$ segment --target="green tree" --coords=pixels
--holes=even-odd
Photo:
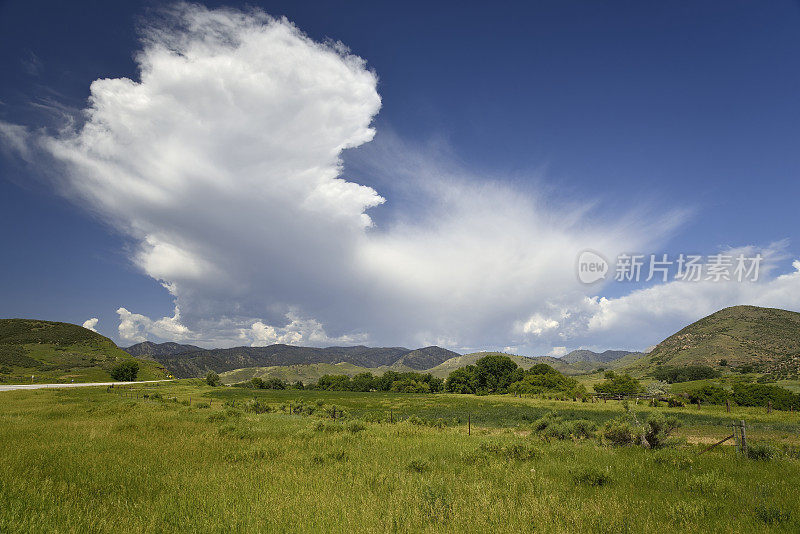
[[[594,386],[595,392],[608,395],[634,395],[643,391],[642,387],[638,381],[627,374],[618,375],[611,370],[605,373],[606,379],[602,382]]]
[[[205,380],[207,384],[214,387],[221,385],[221,381],[220,377],[217,373],[213,371],[209,371],[206,376]]]
[[[261,378],[257,377],[255,377],[251,379],[251,381],[252,387],[256,389],[264,389],[264,382]]]
[[[352,378],[350,386],[353,391],[367,392],[377,388],[375,388],[375,377],[369,372],[366,372],[357,374]]]
[[[113,379],[119,381],[135,381],[137,377],[139,369],[139,363],[134,360],[125,360],[111,369],[110,374]]]
[[[475,393],[478,387],[477,370],[475,366],[470,365],[454,370],[449,375],[445,383],[445,388],[447,392],[466,394],[471,393]]]
[[[478,390],[484,390],[488,392],[505,392],[512,383],[522,378],[522,372],[516,363],[507,356],[499,354],[490,354],[479,359],[475,365],[478,384]]]
[[[400,380],[396,381],[392,384],[391,391],[405,393],[430,393],[430,387],[427,383],[407,378]]]
[[[516,392],[530,394],[555,393],[562,393],[572,396],[581,396],[585,395],[585,388],[574,379],[566,376],[547,364],[536,364],[524,372],[522,379],[511,384],[509,389]]]

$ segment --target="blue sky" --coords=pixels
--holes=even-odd
[[[800,191],[800,65],[800,8],[796,2],[533,2],[488,7],[484,4],[259,2],[249,4],[274,17],[285,17],[317,47],[336,40],[366,62],[351,83],[368,84],[381,101],[352,130],[371,124],[375,134],[338,153],[343,180],[371,188],[384,202],[364,197],[351,209],[369,214],[372,224],[336,246],[296,245],[309,234],[330,243],[310,221],[307,232],[269,237],[253,230],[257,212],[224,232],[205,218],[202,236],[191,218],[205,203],[227,221],[240,216],[235,200],[215,206],[213,194],[192,199],[193,211],[118,208],[126,193],[117,188],[101,198],[87,192],[82,170],[43,146],[78,134],[93,80],[127,78],[140,82],[136,54],[147,48],[140,38],[160,15],[158,3],[7,2],[0,6],[0,122],[15,127],[0,156],[0,217],[6,230],[4,262],[0,263],[0,317],[31,317],[80,323],[97,317],[97,330],[124,345],[140,339],[173,339],[207,345],[260,344],[278,341],[306,344],[442,344],[456,349],[503,348],[526,354],[557,353],[581,347],[641,349],[722,305],[757,304],[800,310],[793,260],[798,259],[796,202]],[[713,254],[725,249],[764,251],[772,260],[762,285],[718,288],[612,283],[590,287],[566,285],[558,269],[575,255],[546,238],[560,232],[564,240],[612,255],[617,252]],[[208,269],[186,273],[161,266],[177,247]],[[382,277],[372,272],[423,256],[437,259]],[[219,257],[250,266],[221,283]],[[318,94],[338,110],[358,102],[336,102],[350,87]],[[250,127],[260,134],[281,118],[262,114]],[[315,69],[300,59],[283,73]],[[71,134],[63,134],[66,116],[79,117]],[[207,3],[208,8],[246,9],[236,3]],[[297,219],[296,215],[268,222],[271,229]],[[202,85],[179,99],[204,98]],[[237,188],[256,187],[254,180],[231,182]],[[282,168],[268,153],[261,165]],[[179,144],[181,131],[169,129],[169,139]],[[296,263],[275,258],[308,254]],[[536,221],[516,222],[535,210]],[[228,248],[234,233],[243,245]],[[236,159],[213,164],[235,168]],[[156,251],[142,260],[143,245]],[[265,102],[274,103],[277,94],[264,93]],[[113,169],[102,180],[116,180]]]

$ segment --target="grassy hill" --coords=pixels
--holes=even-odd
[[[97,333],[74,324],[24,319],[0,319],[0,381],[7,383],[30,383],[32,375],[35,383],[54,382],[91,382],[112,380],[108,370],[123,360],[131,359],[130,355],[120,349],[109,339]],[[139,380],[164,379],[167,374],[166,368],[155,362],[146,360],[138,360],[140,365]]]
[[[751,306],[736,306],[723,309],[688,326],[661,342],[649,353],[634,362],[629,362],[623,369],[639,374],[659,365],[672,367],[691,365],[707,365],[721,369],[720,362],[724,360],[728,367],[752,366],[755,371],[782,376],[796,376],[800,367],[800,313],[777,309]]]

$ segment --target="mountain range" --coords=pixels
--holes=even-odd
[[[365,368],[388,368],[395,367],[402,370],[424,370],[435,366],[460,354],[435,346],[431,346],[414,350],[402,347],[370,347],[362,346],[317,348],[278,344],[262,347],[237,347],[222,349],[202,349],[197,347],[172,344],[156,344],[149,342],[143,342],[124,349],[130,354],[153,359],[171,370],[176,377],[183,378],[202,376],[210,371],[221,373],[246,368],[320,364],[331,364],[346,363]],[[187,351],[181,347],[190,347]]]
[[[161,378],[170,373],[179,378],[201,377],[209,371],[226,374],[232,380],[247,380],[254,376],[292,378],[311,382],[326,373],[355,374],[361,372],[381,373],[387,370],[428,372],[445,378],[452,370],[473,364],[488,352],[478,352],[464,355],[436,346],[413,349],[402,347],[370,347],[362,346],[317,348],[279,344],[262,347],[239,347],[220,349],[206,349],[187,344],[142,342],[122,350],[109,339],[95,332],[74,324],[24,319],[0,319],[0,381],[11,382],[30,381],[33,374],[35,381],[103,381],[109,379],[109,369],[124,359],[135,357],[141,363],[140,379]],[[603,368],[620,370],[641,377],[649,376],[658,366],[708,365],[718,368],[745,368],[783,378],[796,377],[800,368],[800,313],[752,306],[736,306],[721,310],[689,325],[664,340],[647,353],[612,350],[601,352],[577,349],[561,358],[508,355],[521,367],[527,368],[537,363],[545,363],[566,374],[593,373]]]

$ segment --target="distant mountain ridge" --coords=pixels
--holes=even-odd
[[[123,349],[131,355],[139,357],[167,356],[191,352],[195,352],[205,350],[200,347],[192,345],[179,344],[174,342],[167,342],[158,344],[150,341],[145,341]]]
[[[183,352],[176,343],[157,344],[146,342],[129,347],[125,350],[132,354],[150,357],[168,368],[176,377],[185,378],[202,376],[210,371],[220,373],[244,368],[284,366],[310,364],[328,364],[347,363],[364,368],[395,367],[422,370],[435,366],[446,360],[460,355],[452,351],[434,346],[414,350],[402,347],[370,347],[362,346],[317,348],[278,344],[262,347],[236,347],[224,349],[202,349],[194,346]]]

